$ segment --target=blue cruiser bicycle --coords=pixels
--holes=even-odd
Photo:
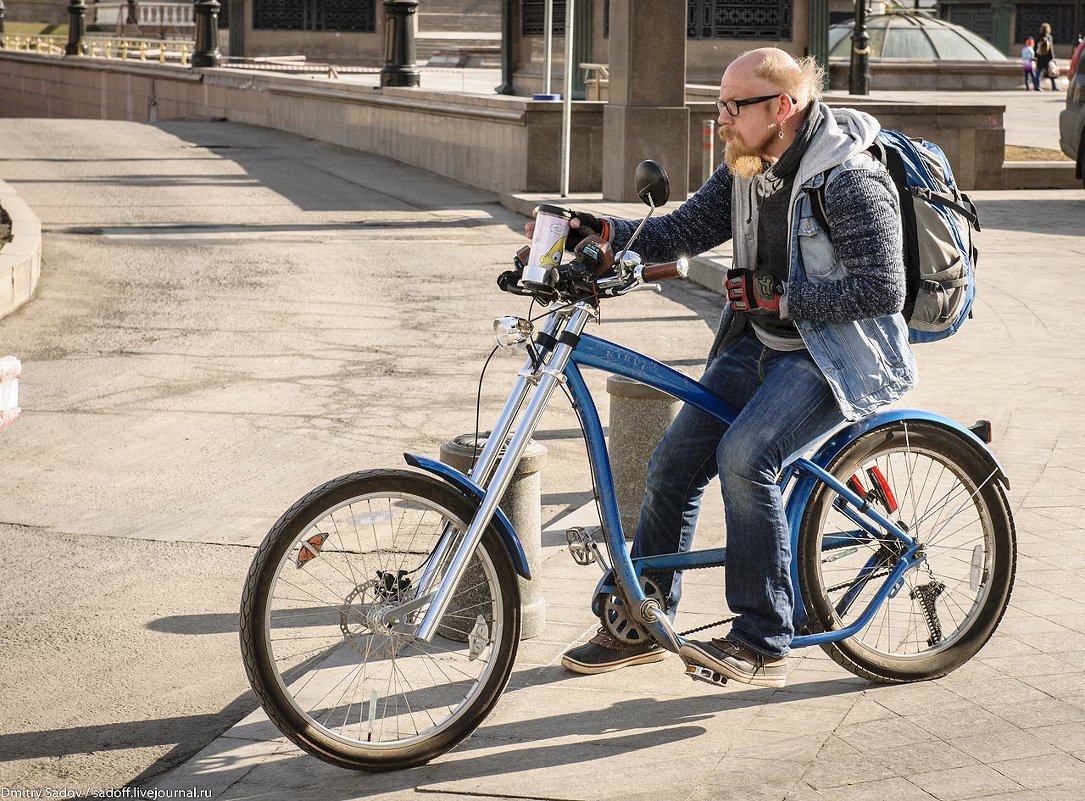
[[[280,517],[258,550],[247,577],[241,608],[241,645],[248,677],[267,714],[289,739],[307,752],[341,767],[370,770],[401,769],[425,763],[465,740],[495,706],[510,677],[521,632],[517,576],[531,578],[523,549],[499,502],[549,400],[564,384],[582,423],[601,517],[603,549],[581,529],[568,532],[570,552],[581,563],[597,561],[605,568],[591,603],[609,634],[629,644],[649,638],[676,653],[685,638],[667,619],[656,577],[662,571],[723,566],[725,547],[631,560],[622,531],[602,425],[580,369],[596,368],[640,381],[730,422],[737,412],[694,380],[634,351],[583,332],[601,304],[659,280],[686,275],[685,261],[647,267],[628,249],[603,270],[578,260],[551,270],[547,282],[526,284],[521,269],[506,273],[499,283],[507,292],[528,296],[550,309],[538,331],[525,319],[505,316],[494,323],[499,346],[525,348],[527,360],[469,476],[424,456],[406,455],[410,469],[368,470],[338,477],[312,490]],[[874,682],[897,683],[937,678],[963,665],[992,637],[1008,603],[1015,571],[1016,547],[1005,472],[988,448],[989,425],[967,428],[931,412],[885,410],[837,431],[808,458],[797,459],[780,475],[791,529],[797,632],[792,648],[819,645],[845,669]],[[667,200],[666,174],[645,162],[636,174],[639,194],[653,209]],[[686,665],[689,676],[718,685],[725,680],[701,666]]]

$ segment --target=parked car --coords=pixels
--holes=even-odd
[[[1076,176],[1085,184],[1085,46],[1079,45],[1074,52],[1072,63],[1073,72],[1067,92],[1066,107],[1060,114],[1059,120],[1060,134],[1060,147],[1065,154],[1076,161]]]

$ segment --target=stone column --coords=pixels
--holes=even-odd
[[[829,83],[828,42],[829,20],[829,13],[828,0],[808,0],[808,52],[825,71],[825,79],[822,89],[828,89]]]
[[[622,376],[610,375],[607,380],[607,391],[610,396],[610,415],[608,448],[622,527],[625,538],[631,541],[636,530],[645,489],[648,461],[657,443],[677,413],[681,402],[654,388]]]
[[[241,58],[245,55],[244,32],[246,16],[246,9],[244,0],[228,0],[229,4],[229,57],[234,58]]]
[[[684,103],[686,28],[686,4],[653,0],[613,0],[610,4],[609,82],[609,102],[604,111],[602,190],[605,198],[623,202],[638,201],[633,182],[634,167],[641,161],[650,158],[662,163],[671,177],[672,198],[684,199],[689,192],[689,112]]]
[[[994,46],[1012,58],[1015,54],[1010,51],[1013,41],[1012,20],[1015,9],[1015,4],[1003,0],[996,0],[992,5]]]
[[[577,100],[586,100],[586,90],[583,71],[579,67],[579,63],[594,62],[592,45],[593,33],[594,0],[575,0],[573,58],[572,99]]]
[[[548,449],[531,439],[499,504],[519,537],[533,578],[530,582],[518,577],[521,596],[521,639],[527,639],[539,635],[545,624],[545,600],[541,592],[541,471],[545,465]],[[490,432],[484,432],[479,436],[477,453],[473,447],[474,433],[459,436],[441,446],[440,461],[466,474],[470,471],[472,458],[482,449]],[[478,603],[478,598],[469,597],[458,599],[453,597],[453,608],[471,606]],[[445,625],[442,635],[457,639]],[[478,586],[481,581],[465,581],[466,586]]]

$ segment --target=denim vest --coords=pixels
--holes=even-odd
[[[825,377],[847,419],[856,420],[899,398],[917,383],[917,367],[908,340],[907,324],[900,312],[892,315],[846,322],[794,320],[799,332],[811,356]],[[807,190],[823,184],[827,176],[820,172],[804,183],[792,201],[789,243],[789,281],[831,282],[846,277],[847,270],[837,257],[829,237],[816,220]],[[710,362],[727,341],[735,316],[729,304],[725,304],[718,331],[709,358]],[[861,152],[833,170],[867,169],[885,169],[866,154]]]

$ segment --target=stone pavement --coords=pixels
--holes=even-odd
[[[815,648],[794,654],[788,687],[773,691],[732,686],[720,692],[685,679],[678,659],[590,678],[568,674],[557,663],[563,649],[596,629],[586,604],[598,575],[594,567],[576,567],[568,556],[561,531],[570,519],[555,521],[544,534],[544,562],[539,579],[547,602],[547,625],[540,637],[522,642],[511,685],[493,714],[464,745],[426,766],[392,774],[356,774],[328,766],[289,745],[257,710],[189,762],[153,785],[159,789],[210,788],[216,798],[379,799],[493,797],[560,799],[877,799],[975,799],[1078,801],[1085,786],[1085,586],[1077,572],[1085,568],[1085,474],[1076,463],[1076,449],[1085,445],[1085,363],[1078,344],[1085,339],[1085,195],[1079,191],[975,193],[983,222],[976,317],[955,339],[918,350],[923,383],[906,399],[909,406],[932,409],[966,422],[985,416],[994,422],[994,449],[1008,470],[1020,549],[1016,587],[1006,616],[992,641],[970,663],[939,681],[903,686],[875,686],[848,674]],[[678,627],[697,625],[718,612],[722,576],[703,570],[690,575]],[[710,509],[699,534],[699,546],[714,542],[718,511]],[[572,523],[591,523],[589,509],[572,514]]]
[[[599,677],[572,676],[556,665],[561,651],[596,628],[586,606],[598,573],[570,562],[559,519],[546,526],[541,577],[548,622],[541,636],[522,643],[511,686],[489,720],[462,747],[423,768],[373,776],[336,770],[292,748],[257,711],[180,768],[151,783],[156,789],[213,789],[215,798],[319,798],[512,797],[572,799],[648,798],[857,799],[1078,799],[1085,784],[1085,585],[1076,572],[1085,568],[1085,478],[1073,455],[1085,443],[1082,268],[1085,264],[1085,192],[976,192],[983,225],[976,319],[950,341],[918,350],[922,383],[905,401],[968,422],[982,416],[994,421],[994,449],[1007,468],[1020,545],[1017,586],[1000,630],[976,659],[941,681],[887,688],[859,681],[814,649],[794,656],[789,687],[775,692],[733,686],[721,691],[685,679],[677,659]],[[49,179],[22,173],[18,186],[43,198],[64,171],[87,170],[81,195],[58,195],[49,209],[53,284],[0,329],[24,348],[46,347],[53,334],[33,316],[45,309],[60,318],[74,344],[94,324],[104,328],[74,352],[40,353],[43,414],[25,416],[4,443],[30,460],[34,448],[52,447],[57,460],[15,483],[22,507],[0,499],[4,520],[31,520],[39,505],[56,516],[46,522],[63,532],[73,519],[62,498],[33,496],[68,459],[95,468],[90,452],[105,431],[129,464],[169,442],[171,466],[189,457],[205,476],[191,496],[166,495],[153,519],[135,504],[170,478],[154,473],[127,497],[108,494],[126,468],[90,476],[79,503],[93,508],[93,494],[126,507],[126,516],[103,507],[86,527],[111,536],[222,538],[252,529],[232,505],[213,507],[208,500],[254,450],[276,469],[238,483],[248,492],[339,467],[314,444],[324,420],[335,424],[323,444],[339,441],[348,463],[386,446],[387,430],[423,426],[436,412],[416,408],[378,419],[377,434],[356,437],[380,408],[346,419],[349,403],[332,394],[327,408],[302,421],[274,418],[262,407],[232,415],[259,421],[236,447],[222,448],[224,409],[267,395],[270,384],[255,364],[313,339],[328,364],[328,394],[357,382],[357,398],[374,385],[399,407],[415,388],[411,374],[432,364],[408,347],[417,319],[396,319],[396,307],[421,303],[430,324],[454,329],[489,313],[488,298],[476,308],[433,306],[433,296],[492,285],[493,261],[468,274],[486,227],[441,249],[454,254],[455,289],[432,273],[407,297],[373,293],[388,306],[380,320],[346,309],[328,315],[357,291],[346,270],[318,272],[315,264],[356,264],[370,253],[401,244],[365,231],[410,218],[407,230],[419,235],[415,263],[429,232],[466,224],[457,207],[491,220],[491,206],[431,177],[319,145],[294,142],[284,135],[221,124],[212,138],[197,123],[165,127],[192,141],[193,161],[160,131],[161,148],[133,165],[113,152],[106,122],[50,122],[74,139],[81,126],[94,126],[94,164],[36,165]],[[652,340],[652,352],[695,371],[706,342],[689,334],[720,302],[703,289],[672,283],[660,297],[640,292],[608,315],[606,336]],[[131,279],[113,278],[104,312],[86,311],[102,278],[90,265],[70,276],[57,273],[79,247],[113,260],[129,254],[147,308],[134,317],[125,305]],[[691,574],[678,626],[688,628],[720,612],[720,575]],[[75,399],[69,376],[92,379],[102,356],[123,367],[124,391],[108,404],[93,383],[86,391],[106,413]],[[239,250],[226,239],[261,241],[241,278],[270,276],[281,261],[296,268],[267,280],[257,310],[229,311],[255,293],[251,286],[233,287]],[[217,365],[225,338],[253,371],[253,380],[200,379],[167,365]],[[202,226],[148,227],[182,220],[180,202],[204,186]],[[189,258],[187,278],[199,301],[181,293],[165,269],[175,251]],[[549,475],[566,475],[583,461],[579,446],[558,451],[554,445]],[[392,355],[399,372],[347,374],[342,366]],[[699,545],[718,539],[718,499],[706,509]],[[236,158],[228,181],[218,174],[208,140]],[[120,201],[155,199],[161,219],[146,220]],[[246,215],[268,214],[273,209],[294,222],[255,227]],[[123,181],[99,178],[100,164],[125,163]],[[486,254],[505,253],[512,238],[488,234]],[[401,207],[375,192],[393,187],[412,201]],[[308,173],[325,174],[321,191],[300,190]],[[211,306],[222,318],[190,319],[196,305]],[[326,294],[309,304],[307,283],[325,282]],[[363,339],[357,329],[376,323],[383,339]],[[305,327],[277,327],[278,317],[295,314]],[[82,226],[100,226],[110,214],[104,235],[89,236]],[[157,415],[167,421],[153,430],[141,424]],[[309,363],[290,366],[291,374],[308,375]],[[201,422],[177,434],[177,419]],[[300,391],[279,404],[287,407],[304,399]],[[5,178],[27,166],[4,164]],[[212,393],[229,382],[227,402]]]

